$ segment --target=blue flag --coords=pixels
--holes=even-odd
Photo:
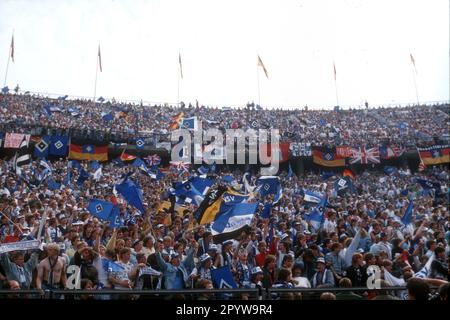
[[[62,136],[54,135],[50,137],[50,144],[49,153],[50,155],[59,156],[63,157],[67,155],[68,151],[68,145],[69,137],[67,136]]]
[[[206,167],[202,165],[202,166],[197,169],[198,173],[202,175],[204,175],[208,173],[209,172],[209,168]]]
[[[181,122],[181,128],[192,130],[197,130],[198,124],[198,122],[197,117],[191,117],[189,118],[183,118]]]
[[[223,175],[222,181],[226,183],[230,183],[233,182],[234,179],[233,176],[229,175],[225,175],[224,177]]]
[[[422,188],[426,190],[434,189],[437,191],[435,192],[440,192],[441,186],[441,184],[437,182],[433,182],[428,180],[421,179],[417,179],[416,182],[421,185]]]
[[[215,269],[211,269],[211,277],[214,284],[215,288],[219,289],[226,288],[230,289],[233,288],[237,288],[237,285],[232,275],[230,268],[230,266],[226,266]]]
[[[264,205],[264,207],[261,214],[261,218],[264,219],[268,219],[270,216],[271,211],[272,207],[272,203],[268,202],[267,201]]]
[[[76,160],[71,160],[68,165],[70,168],[79,169],[77,170],[81,169],[81,167],[80,163]]]
[[[209,188],[213,185],[214,181],[210,179],[206,178],[195,177],[191,177],[189,180],[183,183],[180,182],[176,184],[175,189],[175,196],[184,198],[184,199],[188,198],[195,201],[199,205],[203,200],[205,195]]]
[[[408,225],[411,221],[413,213],[413,201],[414,200],[410,199],[409,204],[401,220],[404,225]]]
[[[114,228],[116,228],[122,226],[123,224],[120,218],[120,214],[119,207],[116,205],[115,205],[108,219],[110,222],[110,226]]]
[[[51,178],[50,177],[47,181],[48,188],[52,191],[60,189],[61,185],[60,183],[57,183]]]
[[[49,149],[50,137],[46,135],[47,136],[43,136],[40,141],[35,144],[34,152],[34,156],[38,158],[44,158],[48,157],[49,151]]]
[[[278,202],[281,198],[282,194],[282,188],[279,179],[279,177],[275,176],[262,176],[257,180],[257,184],[259,189],[259,194],[263,197],[267,195],[271,194],[275,195],[274,202],[274,203]]]
[[[293,173],[292,168],[290,163],[289,161],[288,169],[288,173],[287,177],[289,178],[293,176]]]
[[[114,207],[114,204],[112,203],[97,199],[92,199],[89,204],[88,207],[88,211],[94,216],[99,218],[103,220],[108,220],[108,219],[111,214]]]
[[[100,168],[102,166],[98,163],[100,162],[95,161],[91,161],[93,162],[90,162],[90,168],[95,171],[96,170]]]
[[[324,221],[324,214],[325,208],[327,204],[327,196],[325,196],[317,206],[313,208],[313,210],[305,217],[306,221],[310,221],[313,226],[317,231],[323,223]]]
[[[135,183],[131,180],[127,178],[125,178],[125,179],[121,184],[115,185],[117,192],[121,194],[129,204],[133,205],[136,208],[143,214],[145,214],[145,210],[143,204],[143,199],[142,190],[137,187]]]
[[[334,176],[335,174],[333,172],[329,172],[325,171],[326,172],[322,172],[320,177],[321,177],[322,180],[326,180]]]
[[[8,86],[6,86],[2,88],[2,92],[5,94],[6,94],[10,91],[9,90]]]
[[[392,175],[396,173],[397,172],[397,168],[396,168],[392,166],[384,166],[384,172],[388,175]]]
[[[76,183],[77,183],[78,186],[82,186],[83,185],[85,181],[89,179],[89,174],[82,168],[81,167],[78,178]]]
[[[144,138],[136,138],[136,145],[137,149],[144,149],[145,145],[145,141]]]
[[[113,121],[114,119],[114,114],[113,116],[112,112],[108,112],[110,113],[102,113],[102,117],[103,121],[108,122]]]

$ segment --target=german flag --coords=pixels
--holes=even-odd
[[[97,145],[99,146],[89,144],[87,145],[79,145],[70,143],[69,159],[81,160],[96,161],[108,161],[108,145]]]
[[[350,169],[344,169],[343,173],[343,177],[349,177],[354,180],[356,177],[352,170]]]
[[[213,222],[220,210],[222,204],[223,198],[223,194],[227,191],[227,187],[220,186],[217,190],[211,191],[207,194],[194,214],[195,218],[200,225],[207,224]]]
[[[120,157],[121,160],[124,161],[131,161],[136,159],[136,156],[123,152]]]
[[[170,130],[174,130],[178,128],[179,124],[184,116],[184,112],[180,112],[180,113],[173,117],[172,118],[172,122],[169,127]]]
[[[435,146],[421,148],[417,148],[420,157],[423,162],[423,164],[428,165],[435,165],[439,164],[448,163],[450,162],[450,145],[433,145]]]
[[[318,148],[313,150],[313,162],[319,165],[329,167],[338,167],[345,166],[345,158],[341,157],[342,156],[337,155],[335,148],[326,148],[326,147],[322,149],[324,150]]]

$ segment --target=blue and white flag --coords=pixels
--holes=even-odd
[[[321,194],[313,192],[313,191],[308,190],[304,189],[304,198],[303,200],[307,202],[315,203],[319,203],[322,201],[323,197]]]
[[[50,144],[49,153],[50,155],[63,157],[67,155],[68,151],[68,146],[69,136],[64,136],[54,135],[50,137]]]
[[[264,197],[267,195],[271,194],[275,195],[274,200],[274,204],[278,202],[281,199],[282,195],[282,188],[280,182],[279,177],[275,176],[262,176],[257,180],[257,184],[260,196]]]
[[[195,117],[185,118],[182,119],[180,127],[186,129],[193,130],[197,130],[198,128],[198,121],[196,115]]]
[[[227,265],[216,269],[211,269],[211,277],[213,282],[216,289],[224,289],[222,288],[230,289],[237,288],[237,285],[232,275],[230,268],[231,267]]]
[[[321,199],[321,200],[319,204],[315,207],[313,209],[309,214],[305,216],[305,220],[310,222],[312,226],[313,226],[315,230],[318,230],[323,223],[324,221],[324,216],[325,208],[327,204],[327,196],[326,196]]]
[[[136,138],[136,148],[140,150],[144,149],[145,145],[145,139],[143,138]]]
[[[253,217],[258,205],[255,201],[252,203],[238,203],[231,207],[228,211],[216,216],[216,219],[212,222],[211,227],[211,232],[214,238],[214,242],[218,243],[222,242],[226,240],[233,239],[239,236],[242,232],[250,227]]]
[[[43,136],[40,141],[35,144],[34,152],[34,156],[38,158],[44,158],[48,157],[49,151],[50,137],[46,135],[47,136]]]
[[[88,211],[94,216],[99,218],[103,220],[108,220],[109,217],[114,207],[114,204],[109,202],[97,199],[92,199],[89,204],[88,207]]]

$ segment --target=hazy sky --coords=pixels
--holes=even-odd
[[[103,72],[98,73],[97,96],[156,102],[177,103],[177,87],[179,72],[178,53],[181,52],[184,78],[180,82],[180,99],[186,102],[198,100],[201,104],[230,105],[242,105],[251,100],[258,102],[258,78],[257,55],[259,54],[269,73],[268,80],[260,68],[259,76],[261,105],[266,106],[292,106],[331,107],[336,105],[333,60],[336,64],[339,105],[361,105],[367,99],[370,105],[415,102],[414,73],[409,54],[414,56],[417,69],[417,84],[420,101],[449,100],[449,0],[443,0],[246,0],[123,0],[0,0],[0,78],[3,83],[12,34],[14,29],[15,49],[15,63],[10,62],[7,83],[12,88],[18,83],[23,90],[93,97],[98,41],[101,45]]]

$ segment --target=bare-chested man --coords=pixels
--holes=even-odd
[[[49,244],[47,247],[47,257],[39,263],[38,268],[38,273],[36,281],[36,285],[37,289],[65,289],[67,279],[66,274],[66,267],[64,259],[59,256],[60,247],[56,244]]]

